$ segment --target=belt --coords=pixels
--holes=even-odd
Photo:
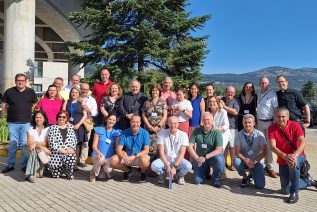
[[[258,121],[269,122],[273,121],[273,119],[258,119]]]

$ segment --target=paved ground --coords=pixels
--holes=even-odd
[[[192,183],[192,173],[186,177],[187,183],[184,187],[174,184],[173,190],[169,190],[166,186],[160,186],[156,184],[156,178],[150,178],[145,184],[139,184],[137,174],[130,183],[121,182],[121,172],[115,173],[114,179],[108,181],[104,180],[93,183],[88,182],[89,168],[75,173],[75,180],[69,181],[65,179],[58,179],[46,178],[40,179],[34,184],[24,181],[24,176],[17,165],[15,172],[14,171],[4,175],[0,173],[0,211],[249,211],[317,211],[317,189],[313,187],[300,191],[300,201],[294,205],[290,205],[283,202],[285,196],[278,193],[280,188],[279,179],[273,179],[266,176],[266,188],[262,190],[257,190],[253,187],[241,189],[239,186],[241,179],[236,172],[227,171],[228,178],[223,183],[223,187],[219,189],[212,187],[210,182],[197,186]],[[307,133],[309,144],[307,148],[307,155],[312,166],[311,170],[311,174],[317,177],[317,129],[309,129]],[[0,157],[0,169],[4,169],[6,159],[5,157]]]

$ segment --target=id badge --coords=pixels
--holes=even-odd
[[[249,114],[249,110],[244,110],[244,114]]]
[[[106,139],[105,142],[109,144],[111,143],[111,140],[110,139]]]
[[[74,120],[73,116],[72,118],[71,116],[70,121],[73,122]]]
[[[207,147],[207,144],[203,144],[200,146],[204,149],[208,148]]]
[[[157,113],[156,112],[152,112],[151,115],[152,118],[157,118]]]
[[[254,154],[255,153],[251,150],[249,151],[248,152],[249,157],[250,156]]]

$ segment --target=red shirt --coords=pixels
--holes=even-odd
[[[108,95],[108,90],[109,86],[110,86],[114,83],[110,80],[105,84],[101,82],[96,82],[93,87],[92,91],[92,95],[96,97],[96,99],[97,105],[99,110],[103,97]]]
[[[271,139],[275,139],[276,141],[276,146],[278,149],[286,154],[293,154],[295,151],[287,141],[281,130],[284,132],[288,139],[290,139],[293,145],[297,148],[300,146],[300,142],[298,139],[299,136],[304,136],[302,129],[298,122],[293,121],[289,121],[284,129],[281,129],[278,124],[274,124],[269,127],[268,130],[268,138]],[[287,165],[287,162],[282,158],[278,157],[277,163],[280,165]],[[301,154],[301,155],[305,156],[304,150]]]

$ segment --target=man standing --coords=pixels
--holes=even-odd
[[[86,104],[82,104],[83,110],[85,110],[87,113],[87,119],[84,121],[87,123],[92,123],[92,127],[93,125],[93,117],[96,117],[98,113],[98,110],[96,100],[92,97],[88,95],[88,94],[90,90],[89,85],[86,83],[82,83],[80,86],[81,91],[81,95],[82,101]],[[89,138],[90,140],[91,131],[88,132],[86,131],[87,132],[88,140],[87,142],[85,142],[81,145],[81,149],[79,148],[75,149],[79,151],[80,151],[79,163],[78,166],[82,167],[86,167],[86,166],[85,162],[88,157],[88,144]]]
[[[21,155],[21,170],[25,173],[28,157],[25,150],[27,141],[27,131],[30,126],[32,112],[37,101],[35,93],[33,89],[26,87],[27,80],[25,74],[17,74],[15,77],[15,82],[16,86],[8,89],[5,92],[2,99],[2,108],[3,114],[7,113],[7,118],[9,134],[10,142],[9,152],[8,163],[6,168],[2,170],[2,173],[6,173],[14,170],[17,149],[20,145]]]
[[[141,123],[141,116],[133,114],[131,118],[131,127],[123,131],[116,149],[116,153],[111,159],[111,166],[116,169],[124,171],[123,177],[123,181],[129,181],[131,176],[132,172],[131,166],[138,166],[141,171],[139,182],[143,183],[146,179],[147,170],[150,164],[150,158],[148,154],[149,152],[150,139],[149,134],[146,130],[140,127]]]
[[[277,83],[280,90],[276,92],[277,94],[278,102],[278,106],[281,107],[286,107],[289,111],[290,116],[290,120],[298,122],[302,127],[303,131],[305,131],[305,128],[309,127],[310,123],[310,109],[307,103],[303,97],[298,91],[291,89],[288,88],[288,82],[285,76],[282,75],[277,77]],[[303,110],[306,116],[306,119],[305,119],[303,124],[302,125],[301,116],[301,111]]]
[[[168,107],[171,106],[172,103],[175,99],[176,101],[176,96],[175,91],[174,93],[171,89],[173,85],[173,82],[171,77],[167,77],[163,80],[162,85],[162,87],[163,89],[161,93],[161,97],[160,98],[166,101]]]
[[[113,81],[110,80],[110,73],[108,69],[106,68],[102,68],[100,74],[100,82],[96,82],[93,87],[92,91],[92,95],[96,100],[98,108],[99,110],[103,97],[107,95],[108,95],[108,89],[111,84],[113,84]]]
[[[277,163],[279,164],[279,170],[282,193],[291,195],[284,202],[291,203],[296,203],[300,197],[298,195],[299,189],[305,188],[311,186],[315,186],[317,189],[317,182],[310,177],[304,179],[300,179],[300,168],[302,164],[306,158],[304,151],[306,144],[306,140],[304,136],[303,131],[299,123],[294,121],[290,121],[290,114],[288,109],[284,108],[277,108],[275,113],[275,117],[276,123],[270,126],[268,130],[268,136],[272,151],[276,153],[278,157]]]
[[[248,186],[249,180],[251,179],[251,175],[254,179],[255,187],[259,189],[263,189],[265,185],[265,176],[264,172],[263,165],[260,161],[266,156],[267,142],[262,132],[254,128],[255,124],[255,117],[251,114],[247,114],[243,116],[243,125],[244,129],[238,132],[235,138],[235,151],[237,158],[235,158],[234,163],[235,167],[238,171],[239,175],[243,177],[241,185],[242,188]],[[246,173],[246,167],[251,171],[249,177]]]
[[[231,161],[231,165],[229,169],[229,170],[234,171],[236,170],[233,164],[235,164],[233,162],[235,157],[234,146],[235,135],[237,134],[238,130],[238,115],[240,108],[238,101],[234,98],[235,94],[235,88],[232,86],[228,86],[226,89],[226,96],[221,99],[221,103],[223,107],[227,112],[228,117],[229,121],[229,127],[231,136],[229,140],[229,145]],[[227,149],[225,149],[224,153],[225,159],[227,156]]]
[[[204,112],[202,116],[203,127],[199,127],[194,130],[190,138],[188,150],[190,154],[195,161],[193,162],[194,174],[194,180],[195,184],[200,184],[204,182],[206,171],[211,167],[213,168],[214,182],[215,187],[221,187],[220,178],[221,174],[225,167],[225,162],[224,158],[222,154],[222,144],[223,146],[222,134],[220,131],[212,129],[213,118],[212,114],[208,112]],[[196,152],[194,148],[196,144]]]
[[[122,130],[126,129],[130,127],[130,122],[131,118],[134,114],[137,115],[141,116],[141,109],[145,101],[148,99],[146,95],[142,92],[140,92],[141,85],[139,81],[135,79],[133,79],[130,84],[130,92],[124,94],[119,102],[119,111],[121,115],[121,117],[119,121],[119,126]]]
[[[151,169],[159,175],[159,179],[158,184],[164,184],[165,182],[166,174],[172,173],[173,176],[176,175],[178,180],[178,184],[183,185],[185,184],[184,176],[192,169],[191,163],[185,159],[184,160],[184,155],[189,144],[188,141],[188,137],[186,133],[178,129],[179,123],[177,116],[171,116],[168,120],[169,129],[166,129],[159,132],[158,136],[158,140],[157,142],[160,155],[160,158],[155,160],[151,165]]]
[[[208,98],[212,97],[213,95],[214,97],[214,88],[213,84],[207,84],[206,87],[206,98],[204,98],[205,104],[205,111],[208,111]]]
[[[268,128],[273,122],[274,110],[278,105],[276,93],[271,90],[270,89],[270,83],[268,78],[266,77],[261,77],[260,81],[259,82],[259,86],[261,90],[258,94],[257,105],[257,129],[261,131],[264,135],[267,141],[268,141],[268,136],[267,132]],[[269,175],[270,176],[277,179],[277,175],[274,170],[274,154],[270,149],[270,145],[267,145],[267,150],[266,154],[265,165],[266,165],[265,170]]]
[[[62,90],[64,82],[64,79],[60,77],[59,77],[55,78],[55,79],[53,83],[53,85],[55,85],[60,96],[60,97],[64,99],[64,101],[67,101],[69,98],[69,93],[65,92],[67,91]]]
[[[80,81],[81,77],[79,75],[75,74],[76,75],[72,75],[71,79],[71,83],[68,85],[64,87],[64,91],[69,95],[71,89],[74,87],[80,88]]]

